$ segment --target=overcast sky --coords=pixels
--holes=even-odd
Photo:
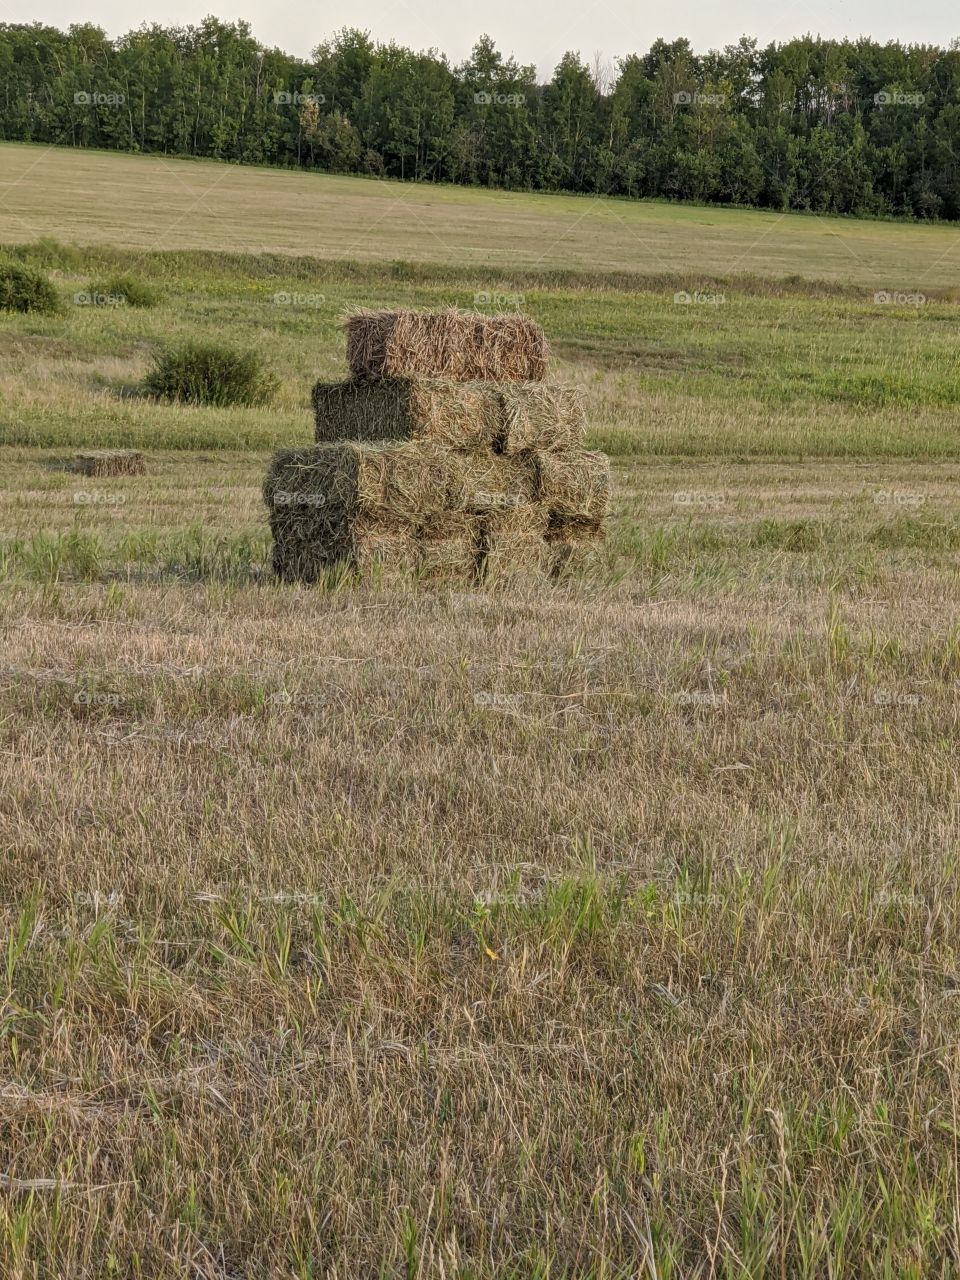
[[[657,37],[672,39],[686,35],[697,52],[733,43],[744,33],[757,37],[762,44],[809,33],[835,38],[867,35],[875,39],[946,45],[960,36],[960,11],[955,0],[806,0],[793,4],[759,0],[679,0],[665,5],[621,0],[483,0],[483,4],[441,0],[339,0],[315,5],[291,0],[211,0],[209,9],[204,0],[151,0],[142,7],[127,0],[0,0],[0,20],[11,22],[41,21],[61,28],[75,22],[95,22],[114,36],[146,22],[194,24],[210,11],[223,20],[247,19],[259,41],[301,56],[344,25],[367,28],[377,40],[394,40],[416,48],[436,47],[457,62],[466,56],[480,33],[489,33],[503,52],[537,66],[542,76],[549,76],[564,50],[577,50],[590,62],[598,51],[606,61],[629,52],[644,52]]]

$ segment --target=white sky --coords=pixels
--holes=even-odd
[[[466,56],[479,34],[488,33],[502,52],[537,66],[542,78],[549,76],[564,50],[577,50],[590,62],[598,51],[605,61],[630,52],[644,52],[657,37],[668,39],[686,36],[698,52],[735,42],[743,33],[757,37],[762,45],[809,33],[835,38],[866,35],[875,39],[946,45],[960,37],[960,15],[955,0],[811,0],[790,4],[756,0],[680,0],[668,5],[626,0],[485,0],[480,4],[441,0],[329,0],[316,6],[287,0],[208,0],[168,0],[155,0],[131,5],[128,0],[0,0],[0,22],[44,22],[62,28],[74,22],[95,22],[114,36],[145,23],[192,24],[211,11],[224,20],[247,19],[259,41],[302,56],[343,25],[369,29],[374,38],[420,48],[437,47],[456,63]]]

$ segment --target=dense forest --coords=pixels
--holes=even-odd
[[[0,25],[0,136],[6,139],[361,173],[411,180],[703,201],[848,214],[960,220],[960,48],[832,41],[806,37],[761,49],[751,38],[698,56],[687,40],[658,41],[645,54],[628,54],[609,67],[567,52],[547,84],[538,83],[534,68],[504,57],[485,36],[461,66],[436,53],[375,42],[366,32],[344,29],[304,61],[256,42],[247,23],[225,24],[211,17],[194,27],[145,26],[112,41],[96,26]]]

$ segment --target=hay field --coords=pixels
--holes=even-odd
[[[130,270],[164,292],[156,311],[68,304],[57,318],[0,318],[0,941],[0,1257],[9,1276],[597,1278],[951,1276],[960,1268],[960,1031],[958,731],[960,727],[960,375],[948,229],[848,224],[939,279],[922,304],[878,302],[857,261],[795,250],[817,220],[787,219],[750,257],[751,274],[683,265],[693,215],[715,219],[740,249],[754,215],[644,206],[678,256],[670,271],[605,273],[571,247],[544,269],[408,260],[401,231],[367,261],[279,253],[308,231],[284,212],[264,254],[230,255],[186,217],[174,252],[142,251],[127,213],[85,235],[41,165],[15,189],[26,209],[53,203],[61,242],[34,247],[68,300],[106,269]],[[554,375],[583,388],[591,425],[587,444],[611,453],[615,481],[611,542],[598,573],[548,590],[274,585],[261,487],[269,449],[311,439],[310,385],[346,371],[336,316],[350,305],[468,306],[479,295],[518,295],[554,344]],[[188,334],[259,347],[281,381],[276,408],[228,411],[151,405],[134,394],[155,342]],[[156,210],[165,162],[57,153],[65,184],[129,162],[145,175],[124,197]],[[125,445],[145,450],[147,474],[88,478],[67,469],[76,451]],[[503,197],[456,193],[493,232]],[[453,193],[425,191],[456,230],[466,235]],[[281,192],[295,175],[249,175]]]

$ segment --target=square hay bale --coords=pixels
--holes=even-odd
[[[422,440],[462,449],[493,449],[502,436],[505,418],[500,388],[491,382],[459,382],[446,378],[386,378],[378,380],[356,379],[334,383],[316,383],[311,396],[315,419],[315,439],[319,442],[341,441]]]
[[[353,376],[362,378],[437,377],[463,381],[486,381],[503,382],[542,381],[546,370],[547,348],[542,328],[529,318],[518,315],[485,316],[456,309],[429,312],[405,309],[394,311],[361,310],[346,316],[342,323],[346,333],[347,358]]]
[[[578,389],[545,383],[518,383],[501,387],[503,417],[496,446],[503,454],[510,455],[529,450],[569,450],[582,448],[586,427],[586,418],[582,393]]]
[[[534,456],[537,478],[537,498],[546,507],[551,519],[601,522],[607,514],[611,485],[610,462],[604,453],[585,450],[571,450],[563,452],[538,451]]]
[[[491,512],[481,518],[480,537],[484,581],[492,582],[521,577],[540,577],[549,568],[550,554],[546,541],[547,519],[543,507],[531,505],[508,511]]]
[[[509,456],[486,452],[457,455],[459,462],[456,485],[451,492],[451,507],[479,514],[490,512],[509,512],[535,506],[537,502],[537,472],[533,454],[523,454]]]
[[[99,450],[83,452],[76,455],[72,464],[73,471],[88,476],[140,475],[146,473],[145,458],[143,452],[136,450],[117,449],[113,450]]]
[[[426,513],[446,509],[458,477],[452,454],[431,446],[330,444],[282,450],[274,455],[263,489],[275,545],[274,566],[280,577],[315,581],[326,568],[343,563],[361,571],[379,562],[393,568],[416,567],[415,529]]]
[[[420,577],[453,579],[463,582],[471,582],[477,579],[480,565],[480,519],[465,512],[447,512],[433,517],[421,525],[417,531],[418,571]]]
[[[582,519],[566,519],[553,517],[548,523],[545,542],[547,550],[547,570],[553,578],[563,578],[577,575],[596,568],[600,565],[602,547],[605,540],[604,526],[600,520]]]
[[[273,567],[277,576],[284,581],[316,582],[330,570],[339,567],[347,567],[363,574],[405,575],[413,573],[417,567],[416,543],[410,529],[403,525],[392,526],[386,523],[358,518],[342,528],[338,539],[316,535],[309,525],[293,522],[274,528]]]

